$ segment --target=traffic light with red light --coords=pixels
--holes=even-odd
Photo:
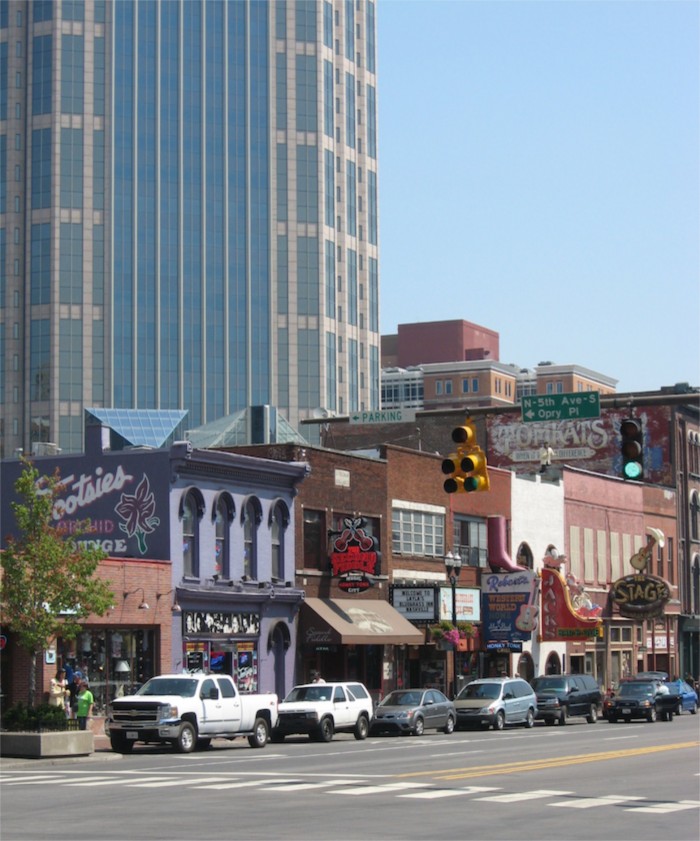
[[[622,458],[622,476],[626,479],[641,479],[643,475],[643,430],[641,420],[636,418],[626,418],[621,421],[620,428],[620,450]]]
[[[447,493],[485,491],[489,490],[490,485],[485,454],[477,444],[476,429],[473,422],[468,418],[464,425],[453,429],[452,438],[457,445],[457,452],[452,454],[442,462],[442,472],[450,477],[444,481],[444,489]]]

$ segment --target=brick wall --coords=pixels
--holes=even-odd
[[[96,576],[110,582],[114,598],[114,608],[101,617],[91,615],[83,624],[83,629],[94,631],[107,628],[119,628],[156,630],[158,641],[158,672],[170,671],[173,615],[171,611],[172,594],[157,599],[157,593],[165,593],[172,588],[170,562],[129,559],[107,559],[98,566]],[[2,653],[1,670],[3,705],[28,701],[31,655],[19,646],[15,635],[4,630],[8,643]],[[56,674],[56,664],[46,664],[43,651],[37,657],[36,704],[46,699],[51,679]],[[146,602],[150,607],[146,610],[138,609],[143,597],[140,591],[125,598],[123,593],[139,587],[143,588]]]

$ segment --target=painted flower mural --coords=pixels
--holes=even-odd
[[[154,495],[151,490],[147,475],[144,474],[133,495],[122,493],[119,503],[115,507],[116,512],[124,522],[120,524],[120,529],[130,537],[136,536],[140,553],[143,555],[147,552],[146,535],[154,532],[160,523],[160,519],[154,515],[156,505]]]

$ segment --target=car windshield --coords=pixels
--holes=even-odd
[[[381,703],[382,706],[413,706],[421,704],[422,693],[418,691],[394,691],[384,698]]]
[[[157,677],[151,679],[140,688],[136,694],[140,696],[165,696],[194,697],[198,683],[197,679],[189,678],[161,678]]]
[[[564,678],[558,677],[542,677],[533,681],[533,687],[537,690],[566,690],[566,682]]]
[[[493,684],[489,683],[481,684],[472,683],[464,687],[457,696],[457,700],[474,699],[485,699],[492,700],[496,699],[500,696],[501,684]]]
[[[626,683],[621,686],[620,694],[629,697],[641,697],[654,694],[654,685],[651,683]]]
[[[284,700],[287,702],[315,701],[314,702],[331,700],[332,692],[332,687],[322,684],[317,685],[294,687]]]

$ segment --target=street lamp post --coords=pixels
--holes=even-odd
[[[458,551],[452,552],[448,551],[445,557],[445,562],[446,570],[451,587],[452,605],[452,625],[456,630],[457,624],[456,587],[462,564],[462,560]],[[452,651],[452,699],[457,695],[456,658],[455,647],[453,644]]]

